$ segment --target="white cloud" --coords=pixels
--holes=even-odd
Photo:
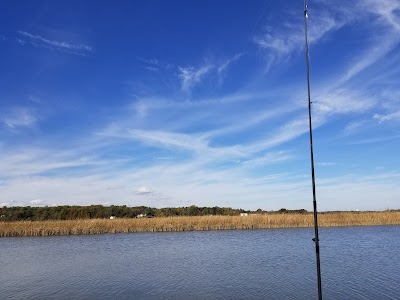
[[[238,53],[231,58],[226,61],[220,65],[219,65],[217,69],[218,73],[222,73],[226,71],[229,67],[231,65],[238,60],[243,56],[243,53]]]
[[[197,137],[193,135],[179,133],[160,131],[154,131],[135,129],[131,129],[133,130],[128,130],[128,137],[138,139],[146,143],[162,145],[160,146],[165,147],[175,147],[183,149],[191,150],[196,151],[200,151],[207,148],[207,142],[201,136]]]
[[[146,167],[135,165],[123,171],[109,159],[102,161],[110,167],[96,173],[86,169],[80,176],[66,173],[61,176],[48,177],[35,175],[23,176],[9,174],[7,179],[0,185],[0,192],[3,202],[11,205],[43,205],[45,202],[33,201],[30,195],[35,195],[39,198],[33,200],[49,199],[49,203],[60,205],[84,205],[108,203],[133,206],[142,205],[157,207],[179,206],[193,204],[204,206],[223,205],[256,209],[260,207],[267,209],[292,208],[312,209],[308,177],[301,172],[287,173],[264,172],[263,175],[253,173],[250,169],[255,166],[263,166],[286,161],[293,158],[291,153],[286,151],[276,151],[249,159],[247,163],[221,167],[205,164],[201,157],[187,162],[178,161],[157,163]],[[359,209],[382,209],[387,208],[375,200],[379,190],[385,190],[385,200],[394,208],[398,194],[397,181],[399,175],[385,174],[370,176],[363,174],[327,179],[319,178],[317,186],[320,210],[339,209],[350,209],[349,200],[354,204],[364,200],[364,205],[358,206]],[[355,189],[346,187],[348,193],[342,194],[337,187],[344,188],[348,182],[354,182]],[[149,182],[158,189],[156,193],[147,186]],[[16,165],[16,174],[23,169],[24,165]],[[340,196],[340,201],[336,199],[331,195]],[[137,187],[132,189],[132,183]],[[133,189],[133,193],[126,192]],[[34,162],[39,164],[41,160]],[[12,204],[10,199],[15,200]]]
[[[399,32],[400,34],[400,21],[398,17],[396,17],[395,11],[400,9],[400,1],[385,0],[377,2],[375,1],[368,0],[364,1],[358,1],[354,7],[348,7],[349,14],[355,19],[360,18],[367,20],[370,25],[368,29],[370,33],[372,42],[363,52],[362,54],[355,58],[353,62],[341,79],[341,82],[345,82],[352,78],[372,65],[379,61],[384,57],[398,45],[400,41]]]
[[[242,120],[239,122],[232,122],[228,125],[214,130],[209,131],[205,136],[214,137],[235,133],[237,133],[244,130],[249,129],[264,122],[270,121],[291,113],[299,110],[299,108],[295,105],[283,105],[279,108],[267,109],[256,112],[252,112],[248,118],[244,118],[244,113],[242,112]]]
[[[273,164],[286,161],[291,159],[293,158],[293,154],[287,151],[278,151],[276,152],[270,152],[264,155],[256,156],[256,158],[246,160],[242,162],[242,165],[248,167],[264,167],[267,165]]]
[[[215,63],[206,63],[198,67],[190,66],[177,66],[170,63],[166,63],[154,58],[150,59],[140,58],[137,59],[143,64],[143,68],[149,71],[156,72],[168,71],[169,72],[172,70],[177,71],[177,75],[180,82],[181,90],[189,95],[191,93],[193,88],[201,84],[209,75],[216,76],[218,79],[217,83],[221,84],[224,76],[231,65],[238,60],[245,54],[241,53],[237,53],[232,57],[224,61],[220,61]]]
[[[144,63],[154,66],[158,66],[162,63],[156,58],[152,58],[148,59],[144,58],[137,58]]]
[[[193,87],[201,82],[205,75],[211,71],[214,66],[212,65],[205,65],[201,67],[196,69],[197,68],[191,67],[179,67],[179,75],[178,75],[181,80],[181,86],[182,90],[186,92],[190,92]]]
[[[28,98],[28,100],[35,104],[42,104],[43,102],[40,98],[33,95],[29,95]]]
[[[26,41],[23,40],[19,38],[16,38],[17,43],[21,45],[22,46],[26,44]]]
[[[78,177],[72,176],[65,176],[61,178],[53,178],[37,176],[25,177],[20,177],[7,181],[6,184],[0,186],[0,190],[4,204],[11,206],[46,205],[46,202],[32,201],[29,195],[35,194],[41,198],[34,200],[48,199],[52,205],[86,205],[111,203],[115,205],[119,205],[138,206],[142,205],[154,207],[181,206],[184,201],[180,199],[175,199],[160,193],[155,193],[147,188],[140,188],[133,193],[129,193],[124,189],[115,189],[109,190],[104,186],[111,185],[116,185],[120,184],[129,186],[129,182],[133,179],[140,184],[141,180],[138,176],[127,174],[120,174],[118,177],[106,179],[96,176],[82,176]],[[16,199],[12,202],[8,199]]]
[[[34,205],[39,205],[43,204],[43,201],[40,199],[36,199],[29,202]]]
[[[92,47],[82,43],[74,43],[63,41],[51,40],[36,34],[34,34],[24,31],[18,31],[18,33],[21,37],[25,38],[32,44],[36,46],[48,48],[60,51],[78,55],[86,55],[94,53]]]
[[[381,143],[383,142],[395,140],[400,138],[400,135],[393,135],[391,136],[385,136],[373,137],[360,140],[355,140],[349,143],[349,144],[356,145],[368,144],[375,143]]]
[[[31,127],[35,125],[38,120],[36,116],[34,115],[33,111],[28,108],[21,107],[19,108],[14,108],[3,114],[0,114],[0,121],[5,124],[8,128],[13,129],[15,129],[21,127]]]
[[[364,7],[369,10],[372,14],[376,14],[381,17],[379,21],[385,22],[388,25],[399,32],[400,32],[400,20],[398,12],[400,9],[400,1],[396,0],[382,0],[378,2],[371,0],[366,0]]]
[[[400,174],[396,172],[376,173],[375,169],[374,175],[352,174],[342,175],[341,177],[333,178],[329,178],[329,180],[321,179],[317,182],[318,203],[320,210],[336,210],[340,207],[346,207],[347,210],[353,210],[357,209],[364,210],[380,210],[398,207],[398,200],[395,195],[400,192],[400,189],[397,183],[399,179]]]
[[[143,186],[141,187],[136,190],[136,194],[149,194],[153,192],[144,186]]]
[[[159,68],[156,67],[146,66],[144,68],[149,71],[151,71],[155,72],[159,71]]]
[[[176,67],[169,63],[163,62],[156,58],[152,58],[148,59],[146,58],[138,57],[137,59],[143,64],[143,68],[149,71],[154,72],[159,72],[163,70],[169,70]]]
[[[155,111],[167,110],[198,109],[208,109],[212,107],[227,105],[231,104],[232,105],[245,102],[256,100],[264,99],[269,96],[265,93],[238,93],[236,94],[231,94],[213,98],[198,99],[194,101],[187,99],[183,101],[174,101],[173,99],[165,98],[145,97],[141,98],[133,103],[132,108],[137,112],[139,116],[144,117],[148,112]]]
[[[15,200],[11,200],[8,202],[2,202],[0,205],[1,207],[6,206],[8,207],[15,206]]]
[[[319,42],[329,35],[350,24],[356,24],[363,19],[370,25],[376,26],[368,29],[374,38],[372,43],[369,48],[364,51],[362,55],[355,60],[344,76],[342,76],[342,82],[345,82],[367,68],[371,65],[379,60],[389,52],[399,43],[400,19],[396,13],[400,8],[400,1],[386,0],[377,2],[372,0],[343,2],[339,6],[336,2],[322,1],[314,2],[312,6],[309,6],[308,30],[309,42],[311,45]],[[255,44],[261,49],[265,51],[269,65],[279,62],[288,58],[294,53],[298,53],[303,50],[305,46],[303,17],[299,15],[293,16],[290,11],[287,16],[291,21],[287,22],[282,22],[280,27],[276,27],[266,26],[264,35],[257,35],[254,39]]]
[[[294,53],[298,53],[304,49],[305,45],[303,15],[296,16],[290,15],[286,16],[292,20],[289,22],[282,22],[282,27],[276,28],[277,27],[265,26],[265,34],[254,37],[255,44],[261,49],[265,51],[269,65],[280,62],[289,58]],[[321,7],[321,9],[317,11],[309,11],[308,26],[308,39],[310,44],[316,43],[328,34],[339,29],[345,25],[350,19],[347,13],[343,12],[338,16],[337,12]]]
[[[352,90],[344,88],[341,89],[331,90],[328,92],[324,92],[320,94],[317,93],[313,101],[313,107],[316,113],[322,115],[339,114],[358,113],[367,111],[373,107],[376,103],[378,101],[374,99],[366,94]]]
[[[387,114],[375,114],[373,115],[373,119],[377,120],[380,124],[381,123],[389,121],[400,121],[400,110]]]
[[[364,128],[367,122],[366,120],[363,120],[359,121],[353,121],[346,125],[344,129],[343,130],[343,134],[344,136],[348,136],[360,131]]]
[[[93,169],[107,167],[107,163],[111,161],[105,162],[101,161],[99,158],[92,156],[85,156],[86,150],[81,148],[72,150],[62,149],[55,147],[48,149],[33,148],[17,149],[0,149],[0,154],[3,158],[0,162],[0,178],[13,178],[29,176],[36,176],[48,172],[60,170],[64,171],[57,173],[65,174],[66,170],[85,166],[88,173],[93,172]],[[116,159],[111,162],[116,166],[122,162]]]
[[[400,39],[399,34],[394,34],[392,33],[381,36],[375,40],[371,46],[365,50],[363,54],[355,59],[353,63],[344,75],[341,80],[341,82],[345,82],[352,78],[370,66],[377,62],[385,56],[396,47],[399,43]]]
[[[264,137],[264,139],[247,147],[244,147],[247,151],[256,152],[268,149],[274,147],[276,147],[296,138],[305,133],[308,132],[308,118],[304,117],[298,117],[288,121],[280,127],[272,134],[268,136]],[[313,127],[316,128],[317,124]]]

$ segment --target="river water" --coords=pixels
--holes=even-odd
[[[116,234],[82,236],[4,238],[0,238],[0,299],[316,299],[317,294],[315,252],[312,229],[267,229],[261,230]],[[322,281],[324,299],[400,299],[400,226],[381,226],[375,227],[320,228]]]

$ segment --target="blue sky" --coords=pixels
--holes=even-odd
[[[92,204],[165,207],[170,206],[226,206],[248,209],[312,208],[303,17],[303,1],[153,1],[6,1],[0,5],[0,157],[0,205],[88,205]],[[400,132],[400,0],[320,1],[309,1],[309,24],[311,87],[318,210],[374,210],[400,208],[399,164]]]

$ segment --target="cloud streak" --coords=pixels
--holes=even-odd
[[[375,114],[373,115],[373,119],[377,120],[380,124],[381,123],[389,121],[400,121],[400,110],[395,112],[387,114]]]
[[[30,33],[25,31],[18,31],[18,33],[22,39],[18,39],[20,44],[26,42],[22,38],[24,38],[34,46],[42,47],[67,53],[78,55],[85,56],[93,54],[93,49],[92,47],[82,43],[73,43],[64,41],[52,40],[39,35]]]
[[[179,67],[179,75],[178,75],[181,80],[181,87],[184,92],[190,92],[193,87],[197,85],[202,81],[206,74],[210,72],[214,67],[213,65],[205,65],[201,67],[196,69],[197,68],[191,67]]]
[[[218,73],[221,73],[226,72],[229,67],[230,66],[241,58],[244,54],[242,53],[238,53],[231,58],[222,63],[217,69]]]
[[[258,35],[253,38],[254,43],[262,50],[263,50],[267,58],[269,66],[287,60],[295,53],[300,53],[305,47],[303,24],[303,20],[302,16],[296,16],[288,15],[292,21],[283,23],[282,26],[277,28],[267,25],[264,30],[265,31],[262,35]],[[340,17],[332,10],[329,11],[323,8],[317,12],[312,11],[314,10],[309,11],[309,30],[308,28],[309,42],[311,45],[318,42],[330,33],[339,29],[352,19],[347,13],[341,12]]]
[[[33,127],[37,123],[38,119],[35,115],[31,109],[24,107],[18,107],[10,109],[8,112],[6,112],[0,115],[0,122],[2,122],[8,129],[13,130],[21,128],[28,128]]]
[[[237,53],[232,57],[224,61],[217,63],[207,63],[197,68],[192,66],[186,67],[178,67],[178,76],[181,82],[181,90],[189,94],[193,88],[200,84],[209,76],[216,76],[220,85],[222,84],[223,78],[226,74],[231,65],[238,61],[245,54],[241,53]],[[153,60],[149,61],[153,63]]]

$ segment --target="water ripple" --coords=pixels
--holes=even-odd
[[[1,238],[0,261],[3,270],[0,274],[0,296],[5,299],[192,299],[255,299],[315,299],[317,294],[314,245],[311,239],[313,235],[312,229],[277,229],[271,230],[125,234],[85,236],[18,238]],[[324,299],[399,299],[400,281],[399,269],[400,227],[324,228],[320,231]]]

